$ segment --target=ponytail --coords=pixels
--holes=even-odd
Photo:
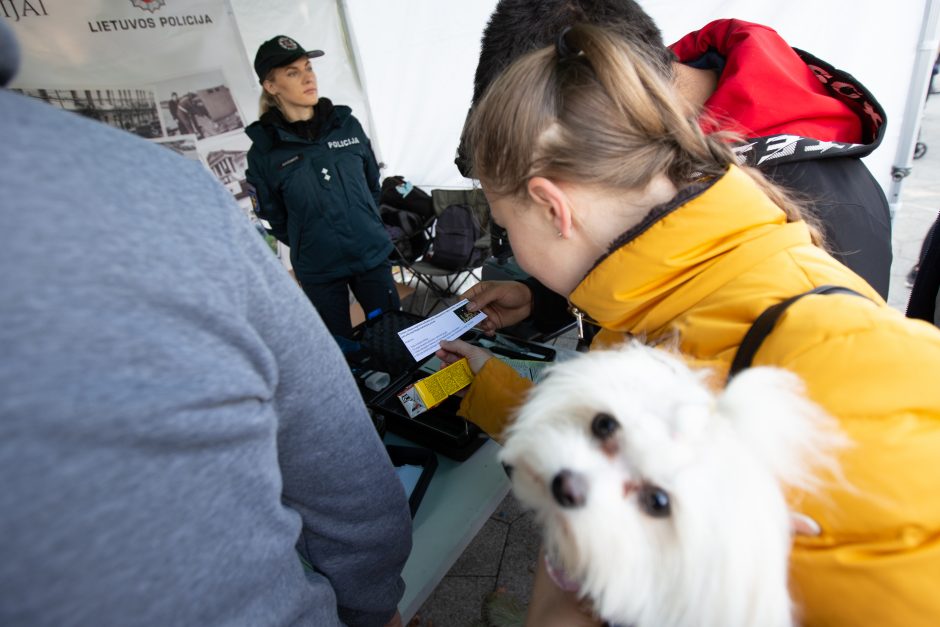
[[[697,112],[676,92],[661,63],[614,34],[594,26],[582,24],[564,29],[553,45],[519,58],[492,83],[472,113],[466,132],[473,172],[495,196],[524,196],[528,179],[537,176],[622,189],[643,189],[659,174],[666,175],[678,190],[703,177],[718,177],[737,161],[726,134],[705,135],[700,128]],[[797,201],[754,169],[742,167],[773,202],[786,213],[788,221],[806,220]],[[813,223],[807,222],[814,244],[823,245],[821,230]]]
[[[267,112],[277,107],[277,100],[262,87],[262,93],[259,100],[259,117],[263,116]]]

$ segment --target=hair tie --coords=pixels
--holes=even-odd
[[[570,45],[566,37],[573,27],[569,26],[565,26],[560,32],[555,41],[557,54],[560,61],[564,61],[569,60],[578,56],[582,53],[579,49]]]

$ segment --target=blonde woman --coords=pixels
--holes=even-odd
[[[280,34],[260,46],[253,65],[263,88],[260,104],[260,119],[245,130],[253,142],[249,152],[247,178],[256,214],[270,224],[270,233],[290,247],[290,258],[297,279],[333,336],[349,337],[351,330],[348,294],[350,288],[366,313],[399,309],[399,300],[387,259],[393,247],[378,213],[379,169],[368,137],[348,106],[336,105],[319,95],[318,81],[310,60],[325,54],[319,50],[307,51],[291,38]]]
[[[652,61],[618,37],[582,24],[561,34],[555,46],[526,55],[499,76],[476,107],[467,130],[472,167],[490,202],[494,221],[506,228],[521,267],[567,300],[577,315],[600,327],[594,346],[617,343],[632,335],[656,342],[671,337],[689,358],[726,373],[746,332],[765,308],[828,283],[863,294],[809,295],[788,308],[755,356],[753,364],[785,367],[802,376],[811,397],[837,418],[855,446],[839,459],[856,493],[834,489],[820,496],[794,495],[793,508],[810,520],[792,555],[793,590],[806,626],[851,625],[922,627],[938,624],[940,598],[934,593],[940,577],[940,411],[940,331],[924,322],[909,320],[891,308],[860,278],[817,246],[816,230],[801,218],[799,207],[755,171],[739,167],[725,142],[702,134],[693,110],[655,70]],[[485,351],[458,341],[442,343],[445,362],[467,355],[477,376],[461,404],[461,413],[498,438],[529,384]],[[530,624],[575,624],[564,614],[541,569],[530,609]],[[502,292],[483,308],[508,319],[522,298],[515,283],[487,287]]]

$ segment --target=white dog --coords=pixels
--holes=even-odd
[[[545,380],[534,389],[509,432],[501,457],[512,470],[514,492],[523,504],[535,510],[544,531],[547,558],[590,600],[599,615],[614,625],[636,627],[790,627],[795,621],[787,584],[791,529],[784,488],[817,489],[815,471],[824,467],[835,477],[834,453],[846,443],[835,422],[802,395],[802,384],[795,375],[776,368],[753,368],[738,375],[719,396],[705,384],[710,372],[690,369],[680,358],[665,351],[632,343],[619,350],[597,351],[553,367]]]

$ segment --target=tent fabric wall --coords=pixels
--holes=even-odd
[[[443,3],[438,0],[411,0],[407,2],[380,2],[369,0],[346,0],[347,16],[353,24],[354,43],[360,51],[369,99],[373,104],[374,121],[383,158],[390,166],[389,174],[402,174],[424,188],[469,187],[471,182],[460,175],[453,162],[464,119],[472,97],[473,77],[479,52],[482,32],[488,18],[496,4],[495,0],[453,3]]]
[[[367,126],[369,108],[372,113],[370,134],[386,167],[384,174],[402,174],[425,188],[470,187],[473,182],[461,177],[452,163],[462,124],[472,95],[472,83],[482,31],[497,0],[451,3],[428,0],[344,0],[341,6],[334,0],[273,1],[260,8],[248,0],[231,0],[250,58],[259,43],[279,31],[293,35],[305,45],[325,48],[327,56],[315,61],[323,94],[350,106]],[[883,146],[865,160],[878,181],[888,190],[917,48],[919,32],[927,0],[897,0],[889,5],[879,0],[792,0],[788,2],[754,2],[750,0],[707,0],[696,4],[683,0],[640,0],[641,5],[657,20],[668,43],[716,18],[733,17],[771,25],[792,45],[804,49],[854,75],[872,91],[886,109],[889,121]],[[361,71],[366,91],[358,84],[357,71]],[[359,69],[350,50],[358,50]]]

